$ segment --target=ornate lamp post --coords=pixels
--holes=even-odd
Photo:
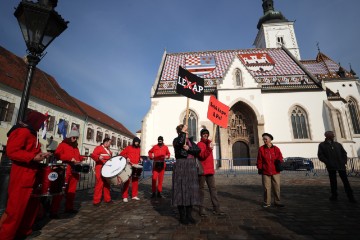
[[[17,118],[17,122],[24,120],[29,98],[30,90],[33,74],[37,65],[43,56],[43,52],[49,44],[67,28],[68,22],[63,19],[54,9],[57,5],[57,0],[39,0],[36,2],[22,0],[16,9],[14,14],[18,21],[27,47],[28,72],[22,95],[18,114]],[[0,215],[5,210],[7,198],[7,189],[9,178],[11,163],[11,161],[6,157],[4,149],[0,166],[0,181],[1,185],[0,204]]]
[[[27,48],[28,72],[21,99],[21,101],[17,118],[17,122],[24,120],[25,114],[29,100],[29,96],[33,73],[43,54],[43,52],[51,42],[63,32],[67,27],[68,22],[63,19],[54,9],[57,5],[57,0],[40,0],[37,2],[22,0],[16,9],[14,14],[17,19],[23,35]]]

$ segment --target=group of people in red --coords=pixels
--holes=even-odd
[[[32,226],[37,216],[40,206],[40,197],[33,195],[33,189],[40,166],[40,162],[46,160],[53,153],[41,151],[41,145],[38,138],[38,132],[44,122],[48,117],[43,114],[36,111],[29,111],[24,122],[20,122],[10,129],[7,135],[8,137],[6,152],[7,155],[12,161],[8,191],[8,199],[5,211],[1,217],[0,224],[0,240],[20,239],[24,239],[32,233]],[[67,136],[59,145],[54,153],[56,159],[60,159],[65,163],[70,165],[81,161],[80,153],[77,146],[77,140],[79,136],[79,132],[74,127]],[[65,207],[65,212],[70,213],[74,213],[78,212],[74,208],[74,202],[77,183],[79,179],[79,174],[73,172],[70,167],[66,168],[65,191],[66,200]],[[54,218],[58,218],[58,213],[63,196],[59,194],[53,196],[50,212],[50,217]]]

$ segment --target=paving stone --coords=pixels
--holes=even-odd
[[[197,239],[205,240],[238,239],[264,239],[289,240],[328,239],[359,239],[360,230],[358,226],[360,213],[360,204],[350,204],[347,199],[340,178],[338,182],[339,200],[334,203],[329,201],[330,189],[328,176],[307,176],[299,173],[293,174],[287,173],[281,175],[281,186],[282,202],[287,206],[283,209],[272,207],[265,209],[261,208],[262,198],[262,189],[261,178],[256,174],[242,174],[237,173],[233,175],[216,175],[216,182],[221,209],[228,214],[224,216],[217,216],[212,214],[212,204],[207,190],[205,200],[208,216],[201,218],[198,214],[198,207],[193,207],[193,217],[199,222],[195,225],[183,225],[178,223],[179,216],[177,208],[171,206],[171,175],[167,174],[164,179],[163,192],[166,198],[154,200],[150,198],[151,194],[151,178],[143,179],[139,185],[139,193],[140,201],[129,200],[129,203],[122,203],[121,188],[113,188],[112,199],[116,202],[111,205],[102,204],[96,208],[92,206],[92,198],[93,190],[83,190],[77,192],[75,205],[79,212],[75,215],[60,214],[61,220],[50,220],[46,218],[38,221],[36,225],[41,229],[42,234],[34,239],[40,240],[73,239],[79,240],[84,239]],[[360,177],[348,177],[354,191],[356,199],[360,200]]]

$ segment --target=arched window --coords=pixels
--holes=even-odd
[[[354,99],[350,98],[350,100],[348,102],[348,106],[350,114],[352,124],[353,128],[353,132],[356,134],[360,134],[360,129],[359,116],[359,112],[358,108],[357,103]]]
[[[345,138],[345,134],[344,127],[340,111],[337,110],[336,113],[337,118],[339,126],[341,137],[341,138]]]
[[[297,106],[292,110],[291,115],[291,120],[294,138],[297,139],[307,139],[309,138],[309,134],[308,130],[309,128],[307,116],[305,111],[301,108]]]
[[[238,69],[236,69],[235,76],[236,81],[236,85],[241,87],[243,86],[242,75],[241,71]]]
[[[189,137],[193,137],[193,140],[196,141],[197,139],[197,118],[196,114],[192,111],[190,110],[189,114],[188,125],[188,129]],[[183,121],[183,124],[186,124],[186,113],[185,113]]]

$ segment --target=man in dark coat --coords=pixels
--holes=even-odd
[[[345,191],[347,195],[350,202],[356,203],[356,200],[354,199],[353,192],[350,186],[347,176],[346,172],[347,154],[343,147],[340,143],[334,141],[335,134],[331,131],[327,131],[325,134],[325,141],[319,144],[318,151],[318,157],[320,161],[324,162],[328,171],[329,175],[331,190],[331,194],[330,201],[337,201],[337,184],[336,171],[338,171],[340,177],[343,183]]]

